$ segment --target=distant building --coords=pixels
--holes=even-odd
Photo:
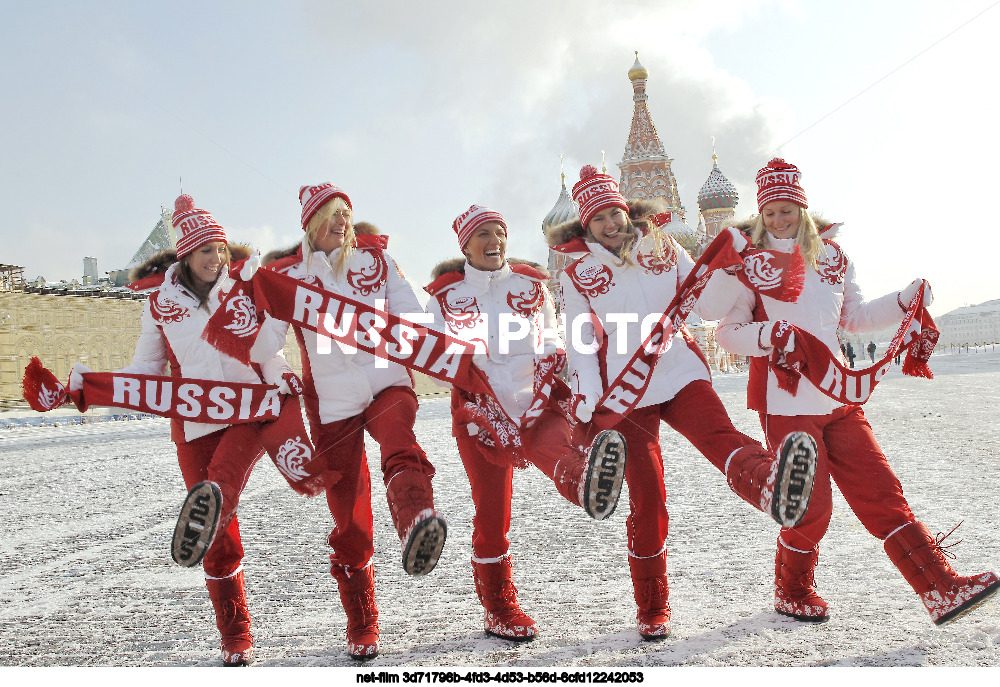
[[[24,267],[14,265],[0,264],[0,291],[14,291],[23,290],[25,283],[23,275]]]
[[[112,286],[125,286],[128,282],[128,275],[131,270],[139,266],[151,257],[161,251],[175,249],[177,240],[176,232],[171,222],[172,213],[168,210],[161,208],[161,217],[148,236],[138,249],[128,264],[122,269],[109,272],[109,281]]]
[[[94,285],[99,282],[98,263],[96,257],[83,257],[83,285]]]
[[[1000,299],[987,301],[978,305],[966,306],[952,311],[935,319],[937,325],[941,332],[939,346],[953,344],[957,345],[991,343],[1000,343]]]

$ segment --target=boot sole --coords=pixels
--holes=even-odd
[[[507,641],[521,643],[534,641],[536,634],[521,636],[513,636],[503,635],[490,630],[485,630],[486,635]]]
[[[809,616],[793,614],[785,611],[779,610],[776,607],[775,612],[781,615],[792,618],[800,622],[821,623],[827,622],[829,619],[829,615],[819,616]]]
[[[434,516],[425,519],[415,525],[404,548],[402,559],[402,566],[407,573],[414,576],[424,575],[432,571],[437,563],[445,543],[447,532],[446,522],[440,517]]]
[[[200,482],[191,488],[182,506],[172,539],[171,554],[174,561],[182,567],[193,567],[201,562],[214,539],[222,507],[222,495],[217,485],[211,482]]]
[[[777,460],[778,464],[771,506],[771,515],[776,522],[784,527],[791,528],[799,524],[807,511],[815,480],[818,452],[816,443],[808,433],[796,432],[788,435],[783,439]]]
[[[937,626],[945,626],[957,620],[991,600],[994,594],[1000,590],[1000,582],[997,582],[972,598],[963,606],[948,613],[934,621]]]
[[[374,653],[366,654],[356,653],[352,653],[349,649],[349,654],[352,660],[361,662],[370,660],[376,658],[378,655],[378,649],[376,649]]]
[[[612,430],[604,430],[598,434],[593,443],[589,457],[584,496],[584,510],[594,519],[599,521],[608,518],[615,512],[620,495],[625,473],[625,467],[627,459],[627,446],[619,433]]]

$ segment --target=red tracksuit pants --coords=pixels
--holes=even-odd
[[[664,551],[668,528],[663,462],[660,445],[659,424],[663,421],[683,436],[717,468],[724,473],[727,459],[739,449],[748,448],[762,452],[766,451],[760,443],[735,429],[722,403],[709,381],[697,380],[688,384],[669,401],[635,410],[615,427],[625,438],[628,450],[625,477],[629,488],[630,510],[626,525],[629,551],[632,556],[642,558],[655,556]]]
[[[500,558],[508,552],[510,542],[508,538],[511,522],[512,485],[514,468],[495,449],[483,444],[461,428],[456,428],[458,450],[469,480],[475,509],[472,542],[473,555],[477,560],[486,561]],[[560,461],[583,461],[581,454],[573,447],[568,423],[561,413],[545,410],[530,428],[521,433],[521,437],[527,459],[551,479]]]
[[[331,564],[358,570],[368,564],[374,553],[371,481],[364,442],[365,430],[379,444],[384,485],[388,483],[394,475],[403,470],[416,470],[432,477],[435,470],[416,440],[413,429],[419,401],[411,387],[392,386],[379,393],[362,413],[347,419],[312,426],[313,441],[317,456],[328,456],[328,468],[340,472],[341,478],[326,491],[327,502],[335,523],[327,541],[334,551],[330,556]]]
[[[255,464],[266,449],[273,457],[285,440],[291,437],[303,442],[309,441],[303,422],[300,403],[297,397],[287,395],[283,400],[279,418],[273,421],[248,423],[229,426],[189,442],[183,440],[183,424],[176,420],[171,430],[177,447],[179,464],[188,490],[199,481],[213,481],[219,486],[223,497],[223,510],[220,518],[223,523],[237,511],[240,497]],[[234,514],[225,530],[218,532],[203,561],[204,571],[211,577],[226,578],[237,571],[244,554],[237,519]]]
[[[800,524],[790,529],[782,528],[781,539],[787,546],[804,551],[812,551],[826,533],[832,513],[831,478],[835,481],[845,499],[859,520],[873,536],[883,540],[896,529],[915,520],[902,491],[901,486],[874,437],[871,427],[860,406],[844,406],[827,415],[808,415],[786,416],[761,414],[761,420],[769,445],[776,446],[788,432],[803,431],[813,435],[818,447],[817,473],[808,511]]]
[[[189,442],[177,442],[178,461],[187,489],[202,481],[212,481],[218,484],[223,496],[224,514],[234,512],[254,466],[263,454],[263,448],[260,441],[261,423],[246,423],[227,427]],[[241,542],[238,520],[235,515],[225,530],[218,532],[203,560],[205,575],[218,578],[228,577],[236,572],[242,560],[244,552]]]

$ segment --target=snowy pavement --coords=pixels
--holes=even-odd
[[[816,585],[833,609],[830,622],[820,625],[801,624],[772,612],[775,524],[730,493],[721,474],[665,425],[662,434],[671,529],[668,543],[673,635],[661,643],[645,643],[637,635],[625,550],[626,495],[612,519],[597,524],[559,497],[546,478],[533,468],[516,473],[511,552],[522,608],[536,619],[541,634],[532,643],[510,644],[484,635],[469,564],[472,508],[468,485],[450,431],[446,398],[421,403],[416,434],[437,467],[436,497],[449,522],[448,542],[436,570],[424,578],[404,574],[380,479],[375,477],[376,579],[383,647],[378,658],[361,666],[348,659],[344,646],[345,619],[328,566],[326,536],[332,523],[323,499],[296,497],[266,458],[258,465],[241,502],[240,515],[246,552],[244,563],[259,666],[343,666],[367,672],[408,667],[568,668],[578,670],[672,666],[1000,666],[1000,603],[995,601],[947,628],[934,627],[918,599],[837,492],[831,529],[821,545]],[[200,569],[185,570],[171,563],[168,544],[184,491],[165,419],[0,429],[0,502],[5,512],[0,543],[0,666],[212,666],[218,663],[218,638]],[[999,351],[933,356],[934,380],[907,378],[894,366],[865,409],[916,514],[933,532],[947,531],[960,521],[954,566],[962,574],[1000,569],[1000,495]],[[744,409],[746,374],[716,375],[715,385],[739,429],[761,438],[757,416]],[[369,462],[378,476],[378,449],[369,442]]]

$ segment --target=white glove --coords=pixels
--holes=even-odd
[[[480,429],[477,425],[473,423],[466,424],[466,429],[469,436],[475,436],[479,433]]]
[[[304,390],[301,380],[298,376],[291,372],[285,372],[279,379],[275,381],[279,393],[286,395],[301,395]]]
[[[83,374],[91,372],[89,368],[80,363],[76,363],[72,368],[69,383],[69,390],[73,392],[81,390],[83,386]]]
[[[240,268],[239,277],[242,281],[250,281],[255,273],[260,268],[262,256],[259,250],[257,252],[249,256]]]
[[[596,401],[588,396],[582,396],[576,406],[574,413],[578,421],[582,423],[587,423],[591,421],[596,405]]]
[[[930,284],[925,280],[917,278],[909,285],[899,292],[898,300],[900,304],[904,309],[908,308],[910,302],[916,294],[922,283],[926,285],[923,298],[922,307],[927,308],[932,304],[933,300]]]

